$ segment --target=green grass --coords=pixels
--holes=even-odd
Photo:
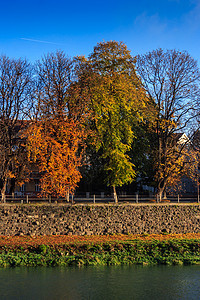
[[[200,264],[200,240],[174,240],[160,241],[156,240],[146,241],[137,240],[120,242],[106,242],[97,244],[89,243],[79,244],[81,243],[68,244],[53,246],[41,245],[35,247],[31,246],[25,249],[22,247],[14,247],[5,246],[0,249],[0,267],[31,266],[31,267],[40,266],[67,266],[110,265],[131,264],[154,265],[160,264],[171,265],[194,264]]]

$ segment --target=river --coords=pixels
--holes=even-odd
[[[101,267],[68,268],[18,268],[0,269],[0,300],[33,300],[47,300],[57,300],[62,299],[77,300],[81,299],[109,300],[120,299],[124,300],[129,299],[149,299],[153,300],[158,299],[200,299],[200,266],[148,266],[144,267],[140,266],[123,266]]]

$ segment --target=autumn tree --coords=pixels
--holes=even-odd
[[[6,190],[6,186],[10,180],[22,184],[24,179],[24,174],[26,167],[26,151],[23,138],[22,137],[22,132],[27,125],[26,121],[30,113],[32,104],[31,79],[31,68],[27,61],[22,59],[11,59],[6,56],[1,56],[0,59],[0,187],[2,199],[4,199]]]
[[[197,111],[197,105],[199,97],[199,83],[200,75],[197,63],[186,51],[182,52],[175,50],[169,50],[165,51],[161,49],[156,50],[137,57],[137,71],[148,94],[150,99],[155,102],[156,112],[156,120],[152,127],[155,138],[152,145],[154,160],[155,177],[157,184],[157,188],[160,199],[168,186],[172,186],[176,184],[180,181],[183,174],[191,173],[190,169],[196,161],[196,155],[190,146],[190,155],[188,155],[188,150],[190,138],[186,139],[180,143],[177,138],[178,134],[185,132],[189,133],[189,128]]]
[[[50,119],[41,120],[32,124],[28,129],[27,133],[28,135],[28,149],[30,162],[36,162],[39,167],[39,170],[41,174],[41,182],[42,192],[46,194],[67,197],[69,202],[69,192],[73,193],[75,188],[81,177],[79,169],[81,161],[80,145],[82,141],[82,135],[73,120],[63,119],[56,116],[54,118]]]
[[[69,94],[69,90],[72,78],[72,63],[70,59],[66,57],[63,52],[59,52],[49,54],[36,64],[37,95],[37,107],[35,119],[27,134],[28,140],[29,159],[37,162],[41,176],[41,185],[43,193],[52,194],[69,197],[69,192],[73,192],[81,176],[79,169],[81,163],[82,143],[84,136],[84,132],[77,116],[77,107],[73,102]]]
[[[104,170],[106,173],[106,183],[113,188],[115,203],[117,200],[116,187],[131,182],[135,176],[134,166],[131,161],[128,152],[131,148],[132,143],[135,136],[132,125],[143,121],[143,116],[148,106],[148,100],[140,81],[135,72],[134,60],[125,44],[112,41],[99,43],[94,49],[93,53],[90,54],[88,59],[80,58],[81,67],[79,69],[78,84],[82,87],[80,96],[85,97],[92,113],[90,120],[90,124],[93,134],[90,136],[92,145],[96,147],[96,151],[100,151],[102,159],[104,160]]]

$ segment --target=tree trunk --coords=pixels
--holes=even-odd
[[[1,202],[4,203],[5,201],[6,187],[7,181],[5,180],[3,184],[3,186],[1,190]]]
[[[67,202],[69,202],[69,188],[68,190],[67,188],[66,197]]]
[[[163,201],[162,200],[162,196],[163,192],[161,189],[159,192],[159,202]]]
[[[164,197],[164,200],[166,197],[166,178],[161,179],[158,183],[157,192],[158,198],[158,202],[162,202],[161,201]],[[163,193],[164,195],[164,196],[163,198]]]
[[[118,199],[116,191],[116,187],[114,186],[113,185],[113,190],[114,202],[117,203],[118,203]]]
[[[158,194],[158,202],[161,202],[163,200],[161,199],[166,199],[166,195],[165,188],[163,187],[158,187],[157,196]],[[164,193],[164,197],[163,195]]]
[[[166,191],[162,192],[164,193],[163,198],[163,199],[167,199]]]

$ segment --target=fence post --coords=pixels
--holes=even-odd
[[[21,199],[21,204],[23,204],[23,199]]]
[[[138,194],[136,194],[136,203],[138,203]]]
[[[95,193],[93,199],[94,205],[95,203]]]
[[[51,203],[51,195],[49,195],[49,203]]]
[[[157,193],[156,195],[156,202],[159,203],[158,198],[159,197]]]
[[[178,193],[178,204],[180,202],[180,198]]]
[[[6,195],[4,195],[4,203],[6,203]]]
[[[26,199],[27,205],[29,203],[28,199],[28,195],[26,195]]]

